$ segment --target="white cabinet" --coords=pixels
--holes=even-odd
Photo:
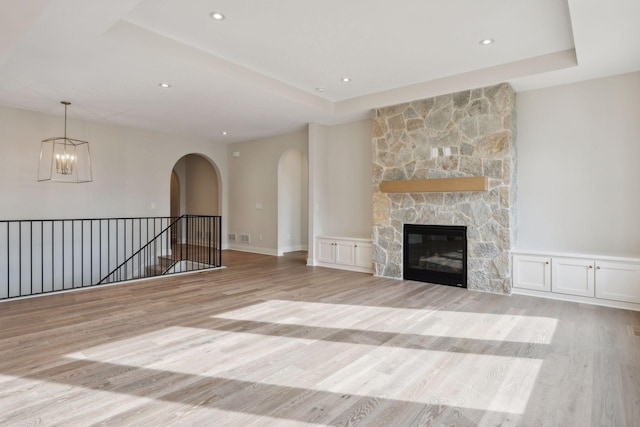
[[[539,256],[514,255],[513,260],[513,285],[515,288],[535,290],[546,292],[551,291],[551,257]]]
[[[318,237],[316,245],[317,251],[316,264],[320,266],[371,273],[372,271],[372,242],[365,239],[334,237]]]
[[[335,263],[334,253],[334,249],[335,241],[326,239],[318,239],[317,244],[317,261],[323,263]]]
[[[596,297],[609,300],[620,301],[624,301],[634,303],[640,303],[640,265],[631,263],[603,261],[597,261],[595,270],[596,290]]]
[[[595,295],[594,286],[595,279],[594,270],[594,261],[585,259],[575,258],[568,258],[554,257],[552,260],[552,292],[581,296],[592,297]]]
[[[348,266],[355,265],[355,243],[351,241],[338,240],[334,243],[335,253],[335,263],[338,264]]]
[[[372,243],[368,242],[360,241],[355,243],[355,264],[357,267],[366,268],[372,271],[372,255],[373,247]]]
[[[550,298],[640,310],[640,259],[599,256],[582,256],[575,254],[533,252],[518,252],[513,254],[513,293],[535,295]]]

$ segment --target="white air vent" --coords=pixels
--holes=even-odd
[[[240,234],[240,242],[243,243],[250,243],[250,234]]]
[[[231,242],[236,242],[237,240],[237,234],[235,233],[228,233],[228,241]]]

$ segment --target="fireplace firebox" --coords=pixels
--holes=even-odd
[[[450,226],[428,225],[404,224],[403,253],[403,279],[462,287],[467,288],[467,242],[465,226]]]

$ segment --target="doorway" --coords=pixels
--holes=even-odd
[[[171,198],[170,202],[171,216],[190,215],[219,215],[221,211],[221,181],[217,166],[211,159],[199,154],[188,154],[179,159],[174,166],[171,175]]]
[[[178,160],[172,168],[170,190],[170,213],[172,217],[179,217],[185,215],[219,216],[222,210],[221,203],[221,181],[219,171],[216,164],[209,158],[200,154],[187,154]],[[172,228],[171,237],[173,249],[177,249],[176,245],[182,245],[186,240],[186,229],[178,223]],[[204,244],[213,235],[207,230],[198,230],[197,237],[199,244]],[[192,242],[194,236],[190,236]]]

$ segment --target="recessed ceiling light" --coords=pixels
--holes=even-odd
[[[225,15],[219,12],[212,12],[208,15],[213,19],[219,21],[221,21],[225,19]]]
[[[322,87],[317,87],[315,90],[318,92],[325,92],[326,89]]]
[[[351,78],[347,77],[343,77],[341,80],[342,82],[347,83],[351,81]]]
[[[227,131],[223,131],[220,133],[224,136],[228,135],[228,132]]]
[[[158,85],[163,88],[170,88],[171,86],[171,85],[165,82],[161,82],[163,83],[159,83]]]
[[[489,45],[493,43],[494,41],[493,39],[487,38],[488,39],[483,39],[478,43],[481,45]]]

